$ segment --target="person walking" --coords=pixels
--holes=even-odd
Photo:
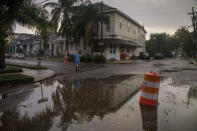
[[[74,56],[74,61],[76,70],[77,72],[79,67],[80,61],[80,51],[78,50],[76,54]]]
[[[65,50],[64,53],[64,66],[65,68],[68,64],[68,58],[69,58],[67,54],[67,50]]]

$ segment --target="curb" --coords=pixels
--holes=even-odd
[[[54,72],[53,70],[53,74],[47,77],[41,79],[33,82],[34,83],[41,82],[45,80],[49,79],[56,76],[55,70]]]
[[[122,61],[118,62],[120,61],[116,61],[114,62],[106,62],[106,64],[130,64],[138,62],[136,61]]]
[[[53,75],[49,76],[39,80],[32,82],[34,83],[41,82],[48,79],[52,78],[56,76],[55,72]]]

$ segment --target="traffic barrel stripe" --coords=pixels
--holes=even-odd
[[[159,88],[155,88],[157,89],[151,87],[143,86],[142,87],[142,91],[147,93],[154,94],[158,94],[159,92]]]
[[[143,85],[149,87],[155,88],[159,88],[160,84],[161,83],[155,82],[156,83],[147,81],[144,80]]]
[[[150,73],[146,73],[148,74],[145,74],[144,79],[146,81],[153,82],[155,82],[159,83],[160,81],[160,76],[156,76],[156,78],[154,75],[150,75]]]
[[[143,98],[145,97],[140,96],[140,104],[147,106],[153,106],[157,105],[158,101],[159,100],[154,100]]]
[[[153,72],[149,72],[151,73],[146,73],[144,76],[144,83],[143,81],[142,87],[140,99],[139,103],[142,105],[151,106],[155,106],[158,102],[159,87],[160,85],[160,77],[157,73]]]
[[[154,94],[150,94],[142,91],[141,94],[142,97],[153,100],[157,100],[158,96],[159,95]]]

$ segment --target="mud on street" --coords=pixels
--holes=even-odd
[[[80,130],[91,131],[106,131],[110,130],[119,131],[141,131],[145,130],[156,131],[168,131],[197,131],[197,66],[191,64],[188,60],[180,58],[181,59],[165,59],[161,61],[146,61],[129,64],[105,64],[104,67],[91,70],[82,70],[78,72],[72,72],[63,74],[42,82],[31,85],[26,85],[23,87],[13,91],[7,91],[8,93],[7,98],[0,101],[0,131],[18,130],[47,131],[67,130],[76,131]],[[159,92],[159,103],[157,107],[145,107],[139,105],[139,99],[141,91],[141,86],[143,82],[143,74],[150,71],[158,72],[161,76],[161,80]],[[60,67],[55,67],[58,73]]]

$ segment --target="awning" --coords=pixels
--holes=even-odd
[[[93,42],[95,44],[99,44],[97,43],[102,42],[106,45],[108,44],[123,45],[135,47],[142,47],[137,44],[138,43],[133,42],[120,39],[111,38],[107,38],[102,40],[100,39],[94,39]]]

